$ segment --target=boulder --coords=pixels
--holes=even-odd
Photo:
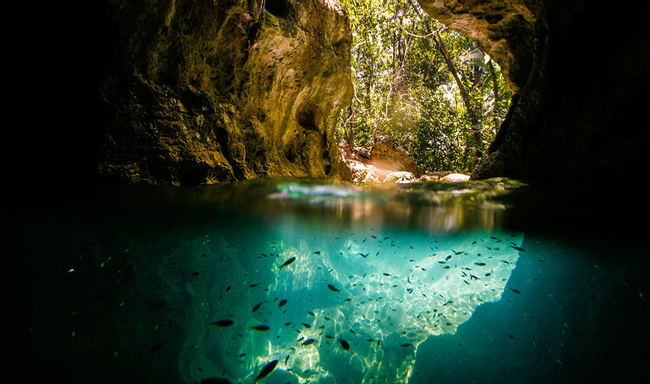
[[[394,138],[390,136],[379,136],[374,139],[370,152],[370,162],[380,168],[395,171],[403,171],[410,172],[417,177],[421,176],[419,168],[409,153],[400,146],[398,144]]]
[[[386,183],[410,183],[416,181],[417,179],[413,173],[405,171],[396,171],[398,172],[393,172],[387,175],[383,182]]]
[[[471,176],[462,174],[455,173],[451,173],[439,179],[439,181],[444,182],[462,182],[467,181],[471,178],[469,177]]]

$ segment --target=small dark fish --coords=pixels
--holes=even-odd
[[[315,251],[314,254],[319,255],[321,254],[321,251]]]
[[[261,284],[259,283],[253,283],[255,284],[250,284],[249,287],[252,288],[256,287]]]
[[[257,304],[253,307],[252,312],[256,312],[260,307],[263,303],[264,302],[261,302]]]
[[[149,352],[152,354],[156,352],[162,348],[168,341],[169,340],[166,340],[161,343],[151,348]]]
[[[408,343],[401,344],[401,347],[407,348],[413,346],[409,343]]]
[[[484,266],[487,264],[483,262],[474,262],[475,265],[480,266]]]
[[[311,328],[311,325],[307,323],[301,323],[304,327],[309,328]]]
[[[226,292],[227,292],[231,290],[231,286],[230,285],[226,288]]]
[[[384,276],[386,276],[390,277],[392,275],[388,273],[383,273]]]
[[[367,258],[369,254],[369,253],[364,254],[360,252],[358,252],[358,254],[365,258]]]
[[[286,266],[290,265],[292,263],[296,260],[296,257],[291,257],[282,264],[279,268],[280,269],[281,269]]]
[[[307,311],[309,315],[314,316],[316,315],[311,311]]]
[[[349,343],[345,340],[341,338],[340,337],[339,342],[341,346],[344,350],[348,351],[350,347]]]
[[[333,285],[332,284],[328,284],[328,287],[331,291],[336,292],[340,292],[340,290]]]
[[[316,340],[312,338],[308,339],[301,343],[302,346],[307,346],[313,344]]]
[[[211,323],[209,324],[214,325],[221,327],[225,327],[233,325],[234,322],[232,320],[228,319],[224,319],[222,320],[218,320]]]
[[[278,362],[278,360],[273,360],[265,365],[253,382],[257,382],[269,375],[275,368]]]
[[[278,305],[280,307],[282,307],[287,304],[287,300],[285,299],[284,299],[280,301]]]
[[[513,292],[517,294],[521,294],[521,291],[517,290],[518,289],[510,288],[509,286],[509,289]]]
[[[520,247],[511,245],[512,248],[518,251],[524,252],[525,250],[525,249]]]
[[[266,331],[270,329],[270,327],[266,325],[255,325],[257,326],[253,326],[250,328],[259,331]]]
[[[224,378],[218,377],[210,377],[212,378],[207,378],[200,381],[200,384],[232,384],[230,381]]]
[[[192,272],[192,275],[196,277],[197,276],[199,275],[199,272]]]

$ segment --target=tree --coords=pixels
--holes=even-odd
[[[345,137],[349,144],[369,145],[377,135],[391,135],[411,153],[424,171],[449,170],[464,172],[471,170],[496,133],[496,128],[505,115],[510,94],[496,65],[468,38],[452,31],[422,12],[418,4],[410,0],[341,0],[351,19],[353,39],[351,64],[355,87],[355,95],[350,107],[343,112],[339,128],[341,137]]]

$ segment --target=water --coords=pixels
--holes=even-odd
[[[647,380],[648,307],[650,299],[646,275],[648,251],[645,230],[636,220],[645,218],[643,206],[633,206],[628,191],[534,188],[508,179],[454,184],[418,184],[389,188],[363,188],[308,180],[277,179],[197,188],[137,187],[99,188],[91,200],[76,204],[34,204],[13,206],[7,213],[5,231],[9,263],[5,269],[7,326],[3,327],[13,356],[7,369],[18,372],[23,382],[194,383],[219,376],[235,383],[252,383],[268,363],[278,360],[273,371],[262,380],[267,383],[510,383],[601,381],[615,373],[618,382]]]

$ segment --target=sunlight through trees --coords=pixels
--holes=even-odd
[[[375,136],[392,135],[402,147],[409,151],[424,172],[450,170],[469,173],[493,138],[507,111],[511,94],[497,65],[467,37],[451,30],[424,13],[415,0],[340,0],[350,16],[353,37],[352,48],[352,70],[355,92],[351,105],[344,109],[340,117],[338,131],[341,139],[351,146],[369,146]]]

